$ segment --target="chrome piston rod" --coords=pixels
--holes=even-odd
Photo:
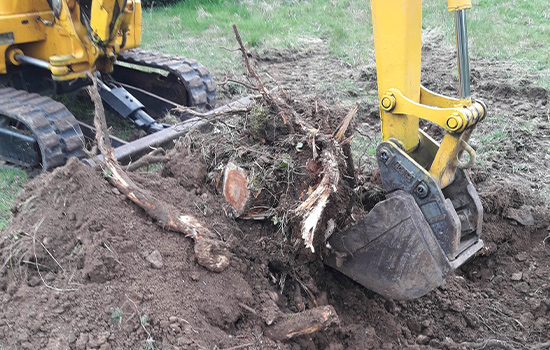
[[[465,9],[455,11],[455,29],[457,52],[458,73],[459,81],[459,95],[460,99],[470,99],[471,95],[470,90],[470,73],[469,68],[468,45],[466,18],[466,14]]]
[[[21,63],[28,64],[41,68],[49,70],[51,65],[47,62],[42,60],[27,56],[19,54],[16,54],[15,57],[16,60]]]

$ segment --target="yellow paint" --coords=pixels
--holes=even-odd
[[[448,0],[448,12],[455,11],[464,9],[468,9],[472,7],[471,0]]]
[[[380,103],[382,110],[389,114],[395,115],[398,118],[403,118],[413,116],[430,121],[442,127],[447,131],[452,132],[461,132],[474,125],[483,118],[484,114],[483,106],[479,103],[475,102],[468,107],[459,104],[451,107],[443,107],[423,104],[415,102],[409,99],[399,90],[391,87],[383,96]],[[449,98],[446,102],[445,97],[439,96],[436,101],[435,97],[432,102],[445,101],[444,106],[450,105],[454,100]]]
[[[458,165],[458,156],[467,148],[471,150],[467,145],[471,133],[476,124],[484,118],[485,108],[482,103],[447,97],[430,91],[420,85],[421,53],[422,0],[371,0],[374,39],[378,81],[379,101],[383,140],[391,139],[395,142],[400,143],[411,158],[421,160],[429,174],[443,188],[452,182]],[[434,142],[418,142],[425,139],[418,128],[419,119],[427,120],[444,128],[447,132],[439,146]],[[471,8],[471,0],[448,0],[449,11]]]
[[[422,0],[372,0],[371,4],[378,83],[379,98],[382,99],[385,92],[392,88],[398,89],[409,99],[415,102],[419,102],[420,96],[421,41]],[[395,138],[402,142],[407,152],[413,149],[418,145],[418,118],[411,115],[396,115],[381,109],[382,133],[384,139]]]
[[[461,144],[461,134],[454,134],[448,133],[445,134],[441,143],[439,149],[429,170],[430,175],[434,178],[440,187],[443,188],[453,182],[458,161],[457,158],[460,151],[462,151]]]
[[[69,80],[86,76],[86,73],[95,71],[110,72],[125,35],[126,38],[124,49],[138,47],[141,41],[141,0],[127,0],[124,8],[124,0],[92,0],[90,24],[92,33],[81,22],[81,9],[78,1],[70,0],[61,0],[62,8],[58,18],[54,18],[53,13],[46,1],[30,0],[7,1],[1,0],[0,5],[0,34],[8,33],[3,38],[13,35],[13,41],[0,40],[0,74],[7,74],[14,63],[8,59],[9,53],[19,49],[25,55],[48,62],[51,68],[52,78],[56,80]],[[114,17],[115,2],[121,6],[119,16]],[[114,18],[114,29],[109,31]]]

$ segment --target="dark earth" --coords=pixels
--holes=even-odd
[[[484,205],[483,249],[436,290],[415,301],[391,301],[370,291],[323,264],[321,257],[306,251],[293,225],[286,227],[274,219],[252,220],[235,219],[219,190],[220,160],[212,161],[211,136],[195,133],[175,148],[165,166],[130,173],[133,180],[186,215],[192,215],[229,245],[233,256],[229,267],[221,273],[210,272],[196,263],[191,239],[165,230],[110,185],[102,169],[93,169],[75,159],[51,173],[38,176],[27,184],[13,209],[16,218],[1,234],[0,306],[0,349],[331,349],[550,349],[550,245],[548,132],[550,116],[547,91],[535,85],[533,76],[519,76],[505,63],[478,58],[472,61],[472,90],[490,106],[490,115],[476,131],[472,145],[483,155],[470,173]],[[342,103],[348,107],[333,107],[339,121],[353,101],[362,102],[354,126],[358,133],[374,140],[379,132],[374,65],[353,68],[328,52],[325,45],[319,43],[311,47],[252,53],[256,65],[276,79],[290,95],[310,107],[314,98],[329,106]],[[324,305],[333,305],[340,322],[323,331],[285,341],[274,341],[265,335],[265,329],[301,311]],[[423,82],[428,88],[444,94],[456,95],[453,53],[439,47],[438,38],[424,44]],[[358,179],[370,179],[369,166],[358,169]],[[334,217],[346,211],[330,205]],[[426,124],[426,129],[437,137],[439,130]],[[227,88],[225,99],[234,97]],[[368,180],[357,185],[368,187]],[[276,219],[285,212],[278,209]],[[370,164],[367,155],[362,164]]]

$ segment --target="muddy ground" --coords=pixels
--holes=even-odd
[[[3,267],[0,273],[0,349],[415,349],[550,349],[550,221],[545,194],[549,182],[548,129],[549,115],[548,92],[532,84],[532,77],[515,75],[514,69],[505,63],[476,59],[472,60],[472,90],[490,106],[490,118],[477,130],[472,145],[484,154],[471,174],[484,205],[484,248],[442,286],[418,300],[402,302],[388,300],[360,286],[324,265],[318,256],[307,253],[291,231],[273,220],[255,221],[233,219],[216,183],[220,172],[199,146],[192,150],[182,147],[162,169],[132,173],[133,179],[185,213],[195,217],[229,244],[233,257],[230,267],[221,273],[211,272],[196,264],[191,239],[160,229],[146,214],[110,186],[101,170],[94,170],[75,160],[50,174],[39,176],[27,185],[14,208],[15,220],[2,234],[0,243]],[[321,42],[307,48],[252,53],[266,81],[266,71],[294,97],[323,99],[327,105],[362,101],[355,125],[361,134],[376,140],[379,124],[376,103],[376,73],[373,65],[353,68],[330,54]],[[315,305],[332,305],[341,321],[322,332],[276,343],[264,335],[269,323],[282,321]],[[424,44],[423,82],[428,88],[446,94],[455,95],[454,55],[439,47],[437,39]],[[438,129],[427,127],[437,137]],[[373,162],[366,155],[363,164]],[[229,99],[232,91],[224,90]]]

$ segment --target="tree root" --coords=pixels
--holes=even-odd
[[[301,228],[301,236],[305,243],[306,248],[310,248],[314,253],[313,241],[315,230],[322,216],[324,208],[327,205],[329,196],[335,191],[340,178],[340,173],[338,168],[338,164],[333,153],[328,151],[324,151],[321,157],[324,173],[322,180],[318,186],[301,205],[296,208],[295,213],[303,218]]]
[[[194,250],[199,264],[212,271],[217,272],[223,271],[230,264],[230,254],[226,243],[219,240],[207,228],[203,226],[193,217],[179,214],[176,208],[157,199],[153,194],[134,183],[118,163],[114,155],[114,150],[110,142],[105,116],[95,77],[91,77],[94,84],[87,89],[95,108],[94,125],[96,129],[96,137],[95,141],[99,150],[103,157],[103,166],[110,183],[129,199],[144,210],[161,228],[182,233],[195,241]]]
[[[327,305],[307,310],[299,313],[289,315],[286,319],[266,328],[265,335],[271,339],[278,341],[288,340],[301,335],[311,334],[316,332],[325,330],[332,325],[339,323],[339,319],[334,309],[331,305]]]
[[[136,162],[131,163],[124,168],[125,171],[134,171],[144,166],[148,166],[152,164],[161,163],[165,163],[170,159],[165,153],[164,149],[160,148],[153,149],[153,151],[137,160]]]

